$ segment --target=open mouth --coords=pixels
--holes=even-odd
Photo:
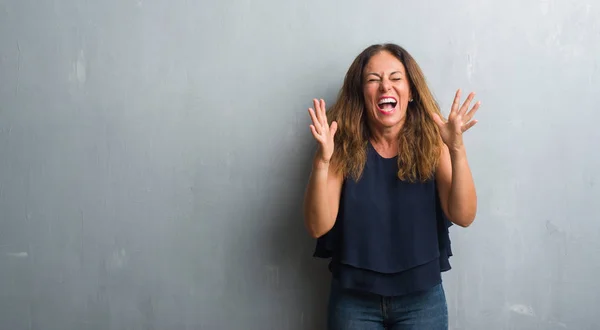
[[[384,97],[379,100],[378,105],[379,110],[384,113],[390,113],[394,111],[398,102],[395,98],[389,97]]]

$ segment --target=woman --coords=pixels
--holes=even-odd
[[[473,222],[476,214],[476,193],[461,134],[477,123],[472,119],[479,106],[479,101],[469,110],[474,96],[472,92],[460,106],[461,90],[457,91],[447,120],[442,119],[441,112],[428,87],[420,67],[406,50],[394,44],[368,46],[352,63],[347,73],[336,103],[327,112],[324,100],[314,100],[314,109],[308,109],[313,124],[309,127],[318,145],[304,201],[305,225],[310,234],[317,239],[316,257],[331,258],[330,269],[333,275],[328,310],[328,329],[448,329],[448,312],[440,273],[450,269],[448,260],[451,255],[448,227],[453,223],[465,228]]]

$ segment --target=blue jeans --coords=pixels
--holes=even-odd
[[[445,293],[441,283],[428,290],[400,296],[388,297],[344,289],[339,286],[338,282],[334,279],[331,286],[328,309],[328,330],[368,330],[373,329],[406,330],[448,330],[448,314]]]

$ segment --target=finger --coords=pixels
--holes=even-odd
[[[321,108],[321,104],[320,100],[315,99],[312,101],[314,101],[316,117],[319,120],[314,124],[317,124],[321,126],[323,126],[323,116]]]
[[[468,109],[470,105],[470,104],[475,96],[475,93],[473,92],[469,94],[469,95],[461,107],[459,113],[460,114],[462,115],[465,114]]]
[[[336,135],[335,134],[337,130],[338,126],[336,121],[333,121],[330,127],[330,133],[332,137]]]
[[[465,121],[470,121],[475,114],[479,108],[481,104],[481,102],[479,101],[472,107],[473,108],[466,113],[465,117]]]
[[[328,121],[326,112],[325,101],[322,99],[320,99],[320,106],[322,118],[322,123],[324,127],[328,127]]]
[[[310,125],[311,131],[314,138],[319,144],[323,144],[324,139],[322,135],[318,133],[314,125]]]
[[[456,113],[457,111],[458,113],[458,108],[460,105],[460,98],[462,94],[462,92],[460,88],[459,88],[454,96],[454,102],[452,102],[452,106],[450,109],[450,113],[451,115]]]
[[[467,123],[468,124],[463,125],[462,131],[463,133],[467,131],[467,130],[471,128],[476,124],[477,124],[478,121],[477,120],[473,120]]]
[[[312,121],[314,125],[319,126],[320,126],[320,121],[319,121],[316,113],[314,109],[310,108],[309,107],[308,111]]]
[[[316,129],[314,125],[310,125],[310,127],[313,137],[318,141],[320,141],[320,136]]]
[[[445,124],[443,120],[442,119],[439,114],[434,113],[433,115],[432,113],[432,117],[435,123],[441,128]]]
[[[318,119],[317,123],[320,123],[320,104],[318,100],[317,99],[313,99],[314,111],[317,119]]]
[[[461,95],[461,91],[462,90],[458,89],[455,94],[455,96],[450,108],[450,110],[448,114],[448,120],[452,119],[455,115],[458,110]]]
[[[316,132],[320,134],[321,129],[321,125],[319,120],[318,120],[314,110],[311,108],[309,108],[309,114],[313,123],[313,124],[316,130]]]

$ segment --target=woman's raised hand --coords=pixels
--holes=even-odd
[[[334,148],[334,136],[337,130],[337,122],[333,121],[330,126],[327,121],[325,102],[323,99],[318,100],[313,98],[314,108],[309,108],[309,114],[312,120],[312,124],[310,126],[311,131],[315,139],[319,144],[317,159],[318,160],[324,163],[329,163],[333,154]]]
[[[479,108],[481,103],[477,101],[474,106],[469,109],[471,103],[476,93],[470,93],[464,103],[460,107],[461,90],[459,89],[456,93],[452,104],[450,113],[447,122],[444,122],[440,116],[436,114],[432,117],[440,129],[440,134],[443,141],[448,147],[450,151],[457,150],[463,147],[463,141],[462,134],[475,125],[478,122],[473,117]]]

